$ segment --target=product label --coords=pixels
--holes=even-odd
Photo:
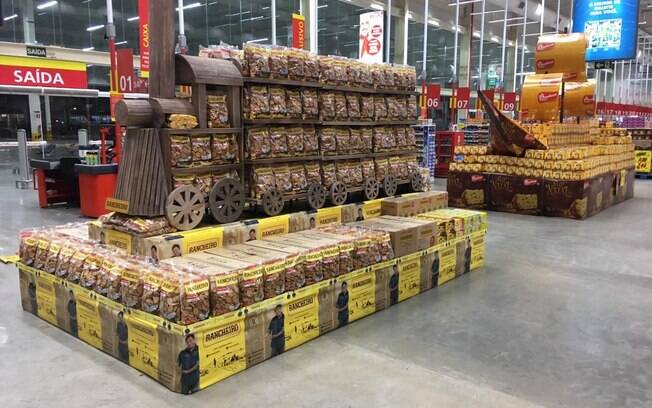
[[[285,318],[284,330],[285,334],[285,344],[286,350],[293,348],[310,340],[319,336],[319,312],[318,289],[312,288],[308,288],[297,291],[297,297],[286,303],[284,308]]]
[[[129,201],[120,200],[115,198],[108,197],[105,202],[105,208],[109,211],[114,211],[120,213],[128,214],[129,210]]]
[[[128,281],[133,282],[138,282],[140,279],[140,275],[138,272],[127,270],[123,270],[122,274],[122,278]]]
[[[451,245],[449,242],[445,247],[441,249],[440,254],[440,271],[438,279],[438,286],[439,286],[455,278],[456,274],[456,245]]]
[[[480,268],[484,265],[484,258],[485,242],[484,244],[485,234],[482,232],[477,232],[471,235],[471,245],[472,245],[470,269],[473,270]]]
[[[103,231],[107,235],[105,236],[106,244],[123,250],[128,254],[132,253],[131,252],[132,244],[132,238],[129,234],[122,232],[110,229],[104,229]]]
[[[376,199],[374,200],[365,201],[362,207],[363,215],[365,220],[377,217],[381,215],[381,207],[382,199]]]
[[[42,273],[38,273],[36,279],[36,292],[37,314],[39,317],[47,321],[57,327],[56,301],[55,288],[54,286],[56,278],[48,274]]]
[[[351,274],[351,278],[347,280],[349,296],[348,308],[349,310],[349,321],[354,321],[375,312],[375,275],[365,270],[360,272],[355,272]],[[336,291],[336,296],[339,292],[339,286]]]
[[[74,291],[75,295],[78,332],[78,337],[90,345],[98,349],[102,349],[102,329],[99,311],[99,304],[97,300],[91,292],[81,289]]]
[[[281,215],[278,216],[267,218],[258,219],[257,239],[263,239],[271,236],[287,234],[289,231],[289,215]]]
[[[128,331],[129,364],[135,368],[155,379],[158,379],[159,340],[156,325],[152,323],[131,316],[125,315]]]
[[[331,224],[341,224],[341,207],[337,206],[338,207],[334,207],[324,208],[317,210],[316,219],[316,224],[318,227],[325,226]]]
[[[245,369],[246,368],[245,349],[245,329],[244,318],[235,318],[224,322],[214,327],[206,329],[196,334],[199,349],[200,381],[200,388],[204,388],[219,381]]]
[[[210,228],[199,230],[184,232],[179,233],[183,238],[182,241],[183,253],[181,254],[185,255],[193,253],[222,247],[223,243],[223,228],[219,227],[214,228]]]
[[[398,264],[399,278],[398,282],[399,286],[398,289],[399,301],[403,301],[420,293],[420,254],[414,254],[402,258]],[[391,290],[391,276],[390,278],[390,292]]]
[[[219,288],[220,287],[235,285],[238,283],[238,274],[236,273],[226,273],[228,274],[218,275],[213,278],[215,286]]]
[[[198,294],[202,292],[207,292],[209,289],[209,281],[207,280],[200,280],[202,281],[198,281],[187,284],[184,287],[185,292],[187,295],[191,295]]]
[[[254,268],[248,269],[243,271],[242,276],[244,280],[248,280],[259,279],[263,276],[263,271],[262,267],[256,267]]]

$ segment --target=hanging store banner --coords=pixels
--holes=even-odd
[[[506,112],[511,112],[515,111],[516,103],[516,93],[514,92],[505,92],[503,95],[502,110]]]
[[[292,14],[292,44],[293,48],[304,49],[305,47],[305,17],[299,14]]]
[[[366,13],[360,14],[359,35],[359,59],[365,62],[372,63],[383,63],[384,31],[384,11],[376,11]]]
[[[130,93],[134,92],[134,88],[133,73],[134,69],[133,62],[133,50],[130,48],[122,48],[116,50],[117,56],[117,79],[118,91],[121,93]]]
[[[455,101],[455,108],[458,109],[469,109],[470,89],[471,88],[465,87],[462,88],[457,88],[456,96]]]
[[[149,34],[149,0],[138,0],[139,25],[140,41],[140,76],[147,79],[149,76],[150,59]]]
[[[429,84],[427,88],[427,97],[426,104],[427,108],[440,109],[441,84]]]
[[[0,85],[28,86],[35,87],[68,88],[87,88],[87,81],[86,64],[82,62],[64,61],[39,58],[23,57],[3,56],[0,59]]]

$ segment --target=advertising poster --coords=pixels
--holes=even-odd
[[[336,300],[336,308],[338,313],[339,327],[375,312],[375,275],[366,271],[355,272],[344,276],[344,280],[338,280],[336,290],[337,295]]]
[[[445,283],[455,278],[456,274],[456,246],[448,243],[441,249],[440,254],[438,284],[440,286]]]
[[[359,35],[359,59],[368,63],[382,63],[384,50],[384,11],[375,11],[361,14],[360,13]]]
[[[313,288],[304,288],[295,292],[296,296],[287,302],[284,307],[285,317],[284,323],[285,337],[285,349],[291,349],[319,336],[319,301],[318,299],[319,289]]]
[[[95,348],[102,349],[103,342],[102,337],[102,329],[99,311],[99,304],[94,293],[81,289],[73,291],[74,297],[69,298],[68,309],[72,309],[72,302],[76,310],[77,320],[77,337]],[[74,332],[71,327],[71,332]]]
[[[292,48],[305,49],[305,17],[299,14],[292,14]]]
[[[244,317],[236,316],[225,319],[218,325],[203,330],[196,335],[199,352],[200,382],[200,388],[204,388],[209,385],[228,377],[246,368],[245,349],[245,328]]]
[[[119,336],[127,339],[129,358],[129,364],[133,367],[141,371],[155,379],[158,379],[158,359],[159,353],[158,346],[159,342],[157,328],[156,324],[130,316],[124,316],[124,320],[126,321],[126,325],[122,326],[122,332]]]
[[[396,269],[394,269],[394,273],[390,279],[390,292],[391,304],[394,304],[394,297],[397,296],[392,293],[394,275],[399,275],[397,280],[398,286],[398,300],[403,301],[420,293],[420,274],[421,270],[420,263],[420,253],[416,253],[402,258]]]
[[[54,276],[44,273],[37,273],[36,280],[36,312],[39,317],[47,321],[53,325],[57,326],[56,304],[56,300],[54,282],[56,278]]]
[[[586,61],[592,61],[626,59],[636,58],[636,50],[638,26],[638,0],[575,0],[573,12],[573,32],[585,32],[588,42],[586,56]]]

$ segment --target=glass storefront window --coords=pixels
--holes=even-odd
[[[318,0],[318,48],[319,54],[326,55],[336,55],[351,58],[358,58],[359,50],[359,15],[374,10],[372,9],[358,6],[345,1],[337,0]]]
[[[198,51],[198,45],[215,45],[221,42],[233,45],[240,46],[245,42],[253,41],[264,44],[271,44],[271,14],[270,1],[250,0],[229,0],[220,2],[212,1],[205,6],[185,10],[186,22],[186,35],[188,39],[189,53],[195,55]],[[188,22],[193,24],[193,28],[189,29]],[[205,14],[205,18],[200,17]]]
[[[300,14],[301,2],[300,0],[276,0],[276,41],[277,45],[288,46],[292,46],[292,14]]]
[[[15,42],[23,42],[23,20],[21,16],[21,11],[20,6],[21,0],[5,0],[0,5],[2,8],[3,24],[0,28],[0,41]]]
[[[52,133],[56,139],[76,139],[78,129],[87,129],[91,138],[94,139],[99,135],[99,129],[110,125],[111,123],[109,104],[109,98],[86,98],[58,97],[50,96],[50,106],[52,121]]]

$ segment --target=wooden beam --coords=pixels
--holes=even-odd
[[[151,97],[174,98],[175,94],[175,57],[174,53],[175,47],[175,14],[176,0],[151,0],[149,4],[150,62],[149,93]]]

